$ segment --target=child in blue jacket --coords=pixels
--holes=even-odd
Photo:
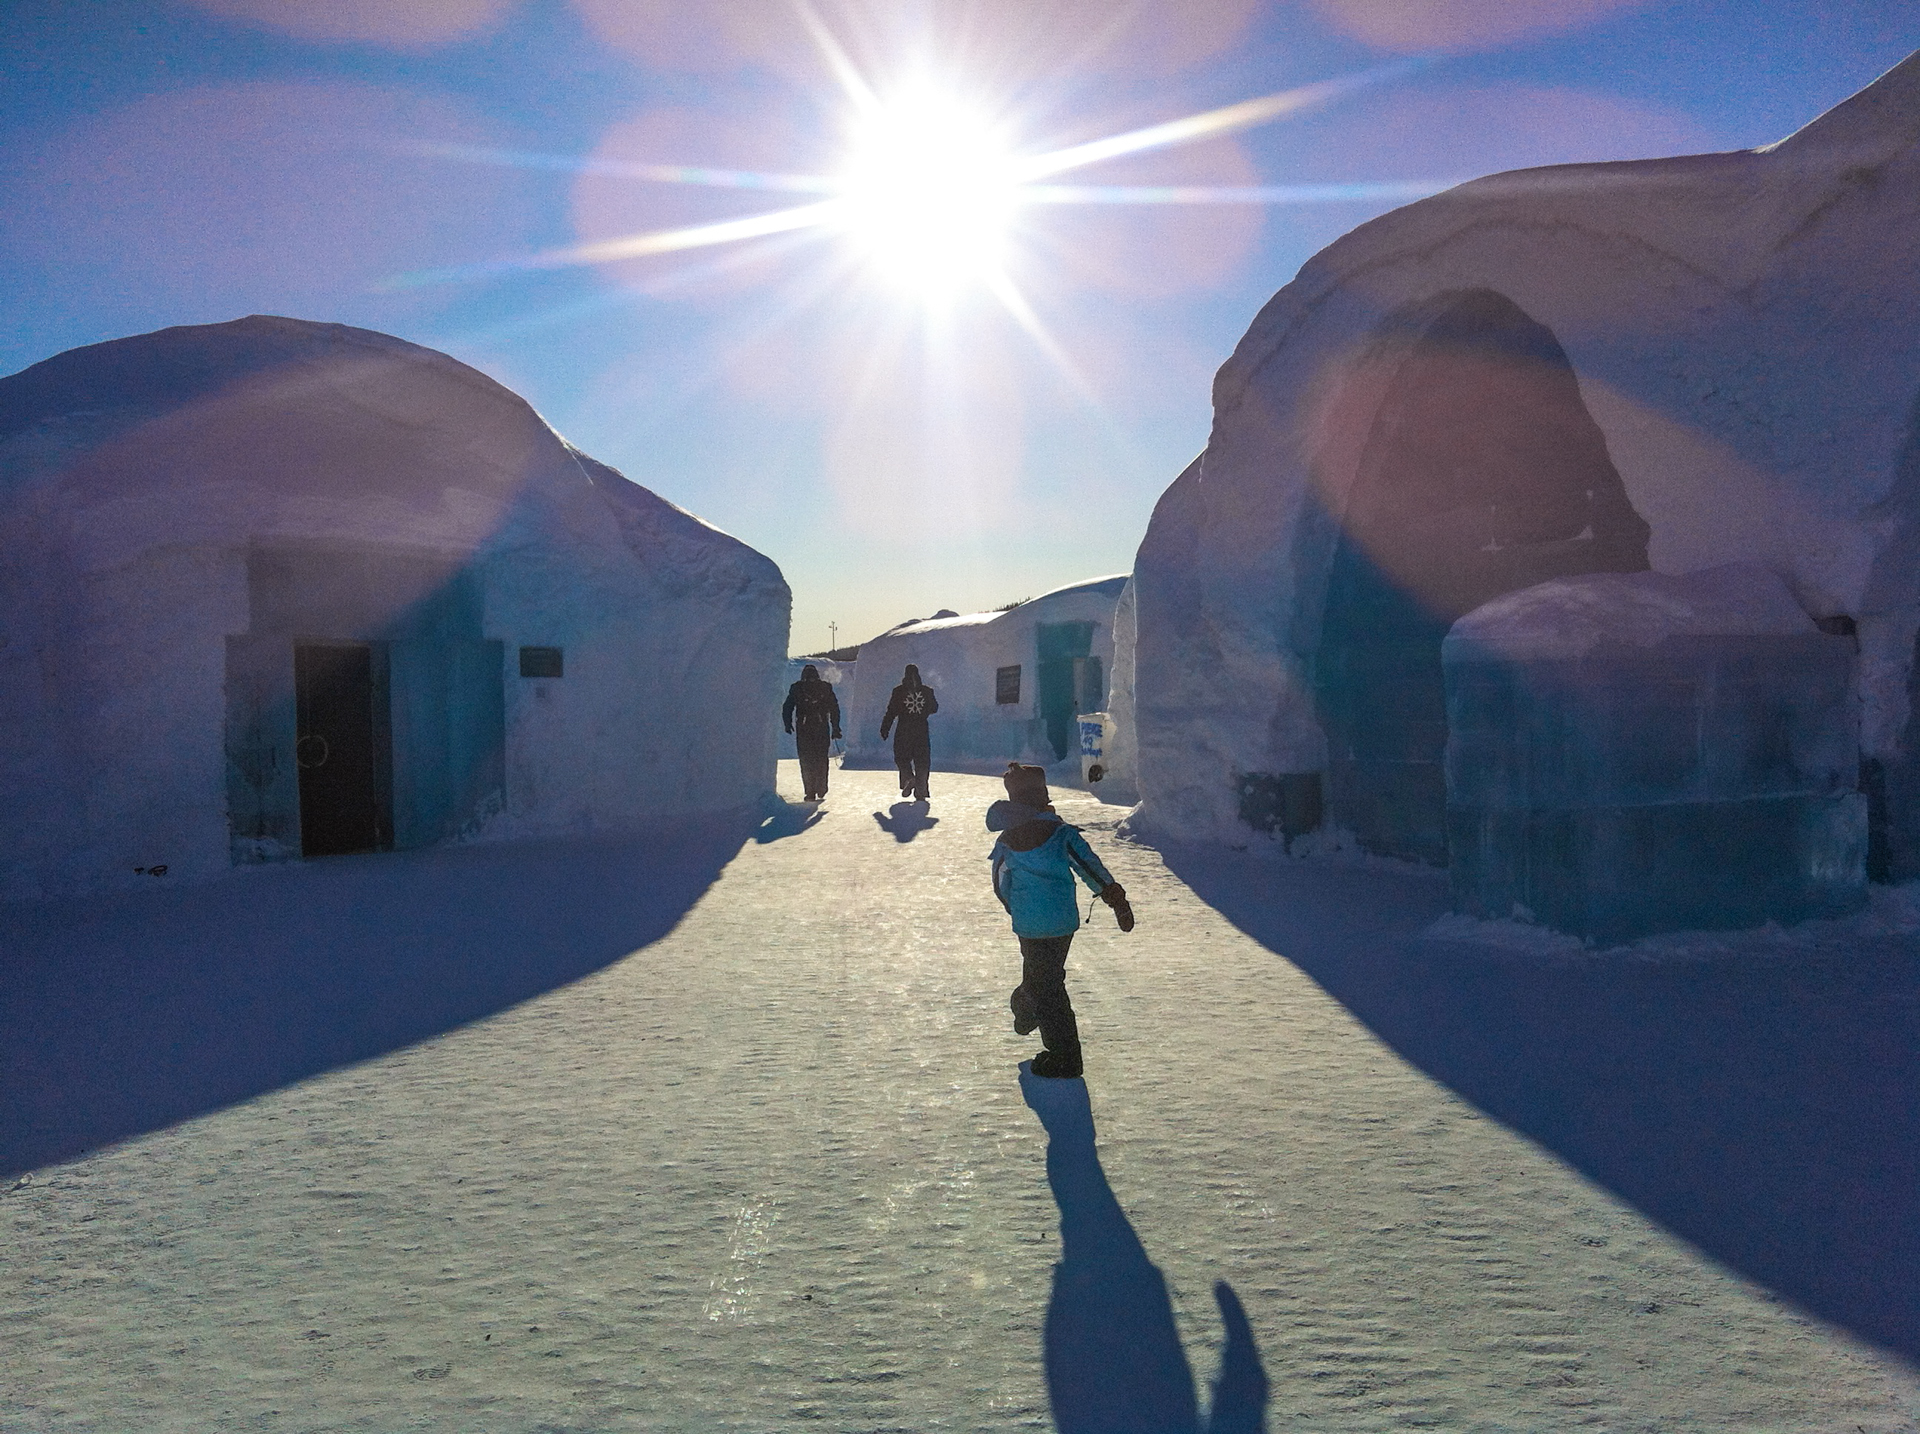
[[[1084,1069],[1077,1025],[1065,985],[1064,969],[1070,944],[1080,925],[1076,876],[1113,908],[1122,931],[1131,931],[1135,921],[1124,891],[1087,844],[1079,829],[1063,822],[1052,809],[1043,767],[1012,763],[1003,778],[1009,797],[990,806],[986,819],[988,830],[1001,833],[991,853],[994,892],[1009,914],[1023,955],[1023,980],[1010,997],[1016,1033],[1024,1034],[1038,1027],[1045,1048],[1034,1057],[1031,1068],[1035,1076],[1078,1078]]]

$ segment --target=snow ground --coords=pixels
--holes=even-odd
[[[53,1149],[59,1119],[130,1139],[31,1170],[0,1199],[0,1429],[28,1431],[629,1431],[1195,1429],[1221,1359],[1220,1281],[1248,1318],[1212,1427],[1243,1429],[1288,1429],[1892,1431],[1920,1428],[1920,1381],[1910,1367],[1781,1298],[1781,1288],[1901,1347],[1913,1301],[1911,1119],[1840,1068],[1848,1051],[1910,1091],[1913,937],[1837,935],[1748,962],[1738,940],[1678,962],[1478,945],[1443,925],[1444,882],[1428,874],[1117,842],[1118,808],[1060,794],[1131,891],[1141,926],[1123,938],[1100,908],[1069,969],[1089,1051],[1090,1120],[1072,1085],[1022,1089],[1005,1003],[1018,961],[985,879],[990,778],[936,773],[930,812],[895,806],[890,773],[838,772],[823,816],[786,807],[727,858],[616,845],[463,850],[412,861],[357,859],[115,907],[35,907],[27,954],[74,951],[75,990],[21,998],[47,1025],[119,1010],[97,1059],[125,1076],[193,1085],[170,1104],[88,1094],[69,1109],[7,1067],[39,1116],[4,1126],[16,1149]],[[375,980],[359,1036],[285,1058],[234,1039],[241,1083],[192,1082],[195,1007],[166,1007],[136,1071],[115,1043],[138,1040],[136,956],[189,983],[197,954],[244,986],[233,944],[299,921],[268,964],[289,968],[367,906],[430,956],[434,987],[458,981],[458,953],[474,952],[492,1015]],[[1888,1225],[1806,1213],[1823,1190],[1727,1153],[1728,1131],[1770,1150],[1872,1117],[1879,1166],[1830,1148],[1854,1207],[1886,1206]],[[1791,1070],[1802,1030],[1864,1115],[1792,1104],[1747,1069],[1746,1030]],[[237,1012],[272,1050],[295,1041],[299,1020],[257,1010],[275,999],[344,1021],[353,992],[281,981],[250,988]],[[1879,1232],[1881,1287],[1822,1286],[1819,1271]],[[1670,1044],[1708,1034],[1668,1067],[1633,1041],[1642,1026]],[[1644,1208],[1740,1267],[1774,1272],[1769,1290],[1668,1232]],[[500,943],[528,952],[525,991],[495,970]],[[1724,1122],[1732,1108],[1787,1122],[1782,1140]],[[236,900],[278,918],[257,929],[222,907]],[[1797,1228],[1809,1251],[1765,1252]],[[648,943],[616,960],[621,932]]]

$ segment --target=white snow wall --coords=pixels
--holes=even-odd
[[[1107,702],[1108,721],[1104,757],[1107,774],[1097,791],[1104,801],[1129,806],[1139,802],[1137,733],[1134,713],[1135,667],[1137,648],[1137,616],[1135,586],[1131,576],[1117,603],[1114,616],[1114,655]]]
[[[364,330],[258,316],[232,323],[175,329],[72,351],[0,382],[0,627],[0,895],[17,898],[137,882],[134,868],[166,865],[171,880],[212,874],[241,859],[296,855],[285,830],[248,846],[231,827],[230,644],[286,648],[279,680],[290,680],[293,636],[362,640],[459,591],[478,626],[469,650],[501,654],[499,779],[448,835],[466,839],[634,827],[671,814],[745,807],[772,789],[779,679],[790,595],[774,563],[570,448],[516,395],[444,355]],[[357,601],[276,617],[261,571],[286,564],[310,573],[379,572]],[[519,647],[560,647],[564,676],[548,681],[520,677]],[[267,764],[290,782],[291,752],[277,751]]]
[[[880,740],[879,725],[892,690],[909,662],[919,667],[923,682],[934,688],[941,710],[929,722],[934,769],[998,773],[1013,759],[1048,766],[1052,782],[1081,786],[1077,734],[1063,759],[1056,755],[1049,736],[1047,683],[1067,676],[1053,667],[1043,677],[1042,628],[1060,631],[1072,624],[1085,627],[1085,655],[1098,662],[1103,701],[1114,669],[1114,609],[1127,580],[1123,574],[1075,584],[1041,595],[1009,610],[908,623],[862,644],[850,692],[840,691],[849,766],[891,767],[891,741]],[[998,702],[997,673],[1012,666],[1019,669],[1018,701]],[[1084,696],[1054,688],[1051,700]]]
[[[1389,376],[1368,360],[1391,317],[1449,294],[1491,291],[1546,327],[1563,349],[1633,509],[1649,528],[1645,559],[1656,572],[1679,574],[1731,562],[1758,561],[1780,575],[1813,619],[1853,619],[1861,648],[1862,751],[1884,766],[1898,866],[1920,874],[1920,788],[1911,687],[1920,598],[1920,55],[1787,140],[1763,151],[1526,171],[1481,179],[1374,220],[1325,249],[1267,304],[1216,379],[1209,446],[1161,497],[1138,555],[1135,704],[1144,826],[1173,837],[1245,841],[1238,786],[1244,774],[1324,771],[1328,754],[1312,691],[1333,556]]]

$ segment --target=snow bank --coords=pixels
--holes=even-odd
[[[1839,918],[1817,918],[1786,925],[1773,921],[1742,930],[1685,930],[1664,932],[1613,945],[1601,945],[1562,933],[1524,918],[1483,919],[1451,912],[1430,923],[1420,934],[1421,940],[1489,949],[1546,962],[1584,962],[1598,959],[1685,963],[1727,958],[1746,960],[1768,955],[1784,956],[1843,947],[1848,943],[1920,936],[1920,881],[1872,888],[1862,910]]]
[[[0,895],[17,896],[213,874],[236,862],[296,856],[317,843],[303,822],[348,811],[346,848],[637,826],[660,814],[744,807],[772,787],[777,679],[787,626],[788,590],[772,562],[569,447],[516,395],[444,355],[361,329],[258,316],[229,323],[172,329],[68,352],[0,381],[0,540],[16,558],[0,569],[0,800],[15,817],[0,836]]]

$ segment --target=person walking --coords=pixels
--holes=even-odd
[[[1009,914],[1022,955],[1022,980],[1009,997],[1017,1035],[1039,1029],[1044,1048],[1030,1062],[1034,1076],[1075,1079],[1083,1074],[1083,1057],[1076,1020],[1065,984],[1065,966],[1071,942],[1081,923],[1075,878],[1087,884],[1114,911],[1121,931],[1132,931],[1136,922],[1125,892],[1088,845],[1078,828],[1064,822],[1053,810],[1042,767],[1013,762],[1003,777],[1009,798],[991,804],[986,815],[987,830],[1001,833],[990,854],[993,892]]]
[[[806,802],[823,800],[828,792],[830,742],[841,738],[841,714],[833,685],[821,679],[815,666],[809,664],[804,666],[799,680],[791,684],[781,712],[786,732],[795,735]]]
[[[929,798],[928,781],[930,758],[930,737],[927,719],[939,710],[933,688],[923,685],[917,665],[907,664],[904,671],[902,683],[894,688],[881,722],[880,737],[886,740],[890,727],[894,729],[894,756],[899,773],[901,796],[925,801]]]

